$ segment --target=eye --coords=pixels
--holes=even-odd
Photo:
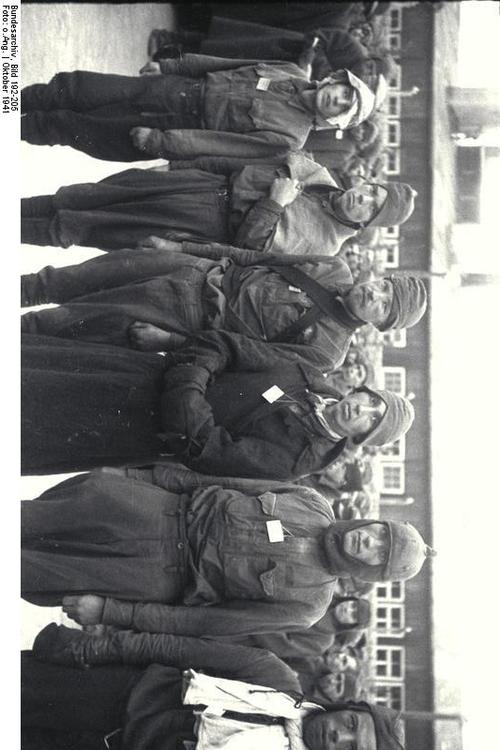
[[[357,726],[357,718],[354,714],[350,714],[348,720],[347,725],[350,730],[355,730]]]
[[[380,564],[384,565],[386,564],[388,559],[388,555],[387,551],[383,550],[385,551],[381,551],[379,555]]]

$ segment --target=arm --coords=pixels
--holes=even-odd
[[[249,210],[245,215],[243,220],[239,226],[234,240],[236,244],[244,248],[248,247],[261,252],[266,252],[272,244],[278,224],[285,209],[276,202],[268,198],[260,198]]]
[[[172,635],[201,636],[236,635],[271,632],[286,630],[290,631],[307,629],[322,616],[329,602],[321,602],[314,607],[311,603],[294,602],[229,601],[211,606],[199,607],[173,606],[156,603],[128,602],[106,597],[102,618],[103,623],[125,629],[131,629],[153,633],[168,633]]]
[[[198,157],[204,157],[208,154],[214,157],[236,158],[241,160],[276,159],[277,150],[302,148],[302,142],[289,133],[262,130],[243,133],[198,129],[173,129],[164,131],[157,129],[133,128],[130,135],[137,147],[154,157],[172,160],[192,159]],[[136,141],[135,131],[141,131],[141,139]]]
[[[281,445],[271,441],[252,436],[233,437],[228,430],[220,426],[215,426],[203,436],[203,443],[201,452],[185,456],[181,459],[196,471],[205,472],[213,471],[217,474],[230,476],[236,473],[241,477],[258,478],[265,478],[275,480],[291,481],[301,477],[305,472],[297,461],[297,457],[292,449],[292,445]]]
[[[272,60],[228,58],[199,54],[187,53],[177,60],[160,60],[160,68],[162,73],[166,75],[171,74],[193,77],[202,77],[207,73],[265,64],[271,72],[274,67],[282,77],[285,76],[306,79],[308,78],[301,69],[295,63]]]
[[[272,243],[277,226],[286,206],[290,205],[298,196],[302,190],[302,185],[297,178],[283,177],[278,177],[273,180],[268,197],[260,199],[249,209],[239,227],[235,240],[236,244],[266,252]]]
[[[92,636],[77,630],[49,625],[37,636],[33,648],[36,657],[43,660],[72,665],[87,666],[116,663],[146,667],[154,663],[181,669],[210,670],[218,675],[266,686],[287,692],[301,692],[299,682],[293,670],[269,651],[204,639],[163,634],[139,633],[124,630],[102,636]]]
[[[316,33],[319,38],[319,42],[316,48],[316,54],[313,63],[313,76],[317,81],[329,75],[332,71],[347,68],[350,70],[367,56],[365,49],[350,33],[341,29],[319,29]]]
[[[123,469],[112,469],[111,473],[116,472],[131,478],[149,482],[160,486],[169,491],[177,493],[190,493],[197,489],[217,486],[251,494],[258,494],[266,492],[293,492],[299,496],[303,496],[305,503],[311,496],[304,491],[314,492],[314,490],[281,481],[266,480],[250,478],[240,478],[220,476],[199,473],[181,464],[173,463],[156,464],[150,469],[127,468]]]
[[[201,375],[199,370],[204,369],[209,376],[213,377],[227,370],[244,370],[250,372],[262,372],[274,367],[284,367],[288,364],[299,364],[311,370],[311,364],[307,356],[307,348],[286,344],[271,344],[236,333],[220,330],[204,332],[190,338],[187,344],[174,352],[167,354],[170,366],[165,375],[165,383],[178,382],[181,378],[173,372],[180,366],[193,367],[193,375],[197,380]],[[196,382],[203,388],[208,384],[208,378],[202,378]],[[185,368],[183,375],[189,379],[189,370]]]
[[[215,260],[219,260],[223,258],[229,258],[239,265],[246,266],[258,265],[263,266],[286,266],[303,264],[324,263],[330,264],[336,273],[341,264],[346,265],[344,261],[337,257],[317,255],[285,255],[266,253],[265,256],[262,252],[214,242],[207,243],[185,240],[181,242],[150,236],[137,245],[137,249],[153,249],[171,252],[182,252],[183,254]],[[341,279],[345,283],[352,283],[352,276]]]
[[[117,287],[166,273],[172,270],[172,255],[151,247],[146,249],[124,249],[117,253],[106,253],[82,263],[59,268],[48,266],[35,274],[27,274],[22,277],[22,300],[24,306],[51,302],[56,303],[64,303],[83,295],[109,288]],[[178,260],[179,265],[182,265],[181,255]]]
[[[191,53],[186,53],[179,59],[163,59],[159,60],[161,72],[165,75],[171,74],[196,78],[201,77],[208,73],[239,68],[258,64],[262,62],[261,60],[230,58],[226,58],[208,55]]]
[[[281,165],[284,161],[288,152],[287,148],[279,152],[274,151],[273,155],[266,156],[265,160],[238,157],[210,156],[206,155],[192,159],[170,161],[170,170],[173,171],[181,169],[190,169],[194,168],[218,174],[229,175],[241,171],[245,166],[263,163]]]

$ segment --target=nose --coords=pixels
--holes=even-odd
[[[377,407],[369,404],[358,403],[355,408],[355,411],[358,416],[360,416],[363,414],[368,414],[368,415],[376,412]]]
[[[374,301],[382,298],[384,293],[383,292],[379,287],[368,287],[369,292],[369,296],[372,302],[373,301]]]
[[[333,729],[330,735],[330,738],[333,743],[337,744],[343,741],[347,741],[352,738],[350,733],[343,729]]]

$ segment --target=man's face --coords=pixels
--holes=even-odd
[[[390,539],[389,532],[386,525],[382,523],[373,523],[368,525],[359,527],[345,533],[343,539],[343,544],[344,550],[349,556],[369,565],[378,566],[386,563],[389,556]]]
[[[350,85],[341,83],[329,83],[319,87],[316,91],[316,95],[315,99],[316,111],[325,119],[336,116],[348,110],[351,106],[353,95],[353,90]]]
[[[367,375],[366,367],[360,363],[355,363],[342,366],[342,376],[345,383],[353,388],[358,388],[365,383]]]
[[[319,696],[321,698],[325,698],[332,702],[340,701],[345,691],[345,676],[343,672],[336,672],[335,674],[331,673],[324,674],[315,682],[315,691]]]
[[[340,710],[342,711],[319,712],[304,719],[303,728],[303,738],[309,750],[376,750],[377,745],[374,724],[371,714],[354,710]]]
[[[325,663],[332,672],[343,672],[349,669],[356,669],[356,660],[352,655],[342,652],[332,652],[326,654],[324,658]]]
[[[379,279],[359,284],[354,284],[345,297],[344,302],[351,313],[365,322],[378,325],[386,322],[392,306],[394,293],[393,285],[389,279]]]
[[[335,618],[341,623],[347,625],[355,625],[358,620],[358,602],[354,600],[339,602],[335,607]]]
[[[377,215],[385,202],[387,195],[386,189],[380,185],[373,183],[365,183],[343,192],[339,197],[335,199],[335,204],[349,221],[363,223],[367,223]]]
[[[329,403],[325,409],[324,416],[334,431],[343,436],[353,438],[365,435],[371,431],[381,420],[387,409],[385,402],[375,393],[362,391],[348,394],[342,400],[335,403]]]

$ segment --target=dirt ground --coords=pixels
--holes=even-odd
[[[154,28],[175,28],[175,13],[169,4],[142,3],[113,5],[104,3],[86,4],[44,4],[22,4],[22,85],[46,82],[57,72],[79,69],[94,71],[135,75],[147,60],[146,46],[149,33]],[[21,143],[22,196],[53,193],[62,185],[97,180],[133,165],[100,161],[66,147],[35,146]],[[43,248],[21,245],[21,273],[35,272],[45,265],[61,266],[82,261],[100,252],[87,249],[67,249]],[[41,608],[22,602],[21,648],[29,648],[37,632],[50,621],[67,622],[59,608]],[[27,499],[35,497],[49,487],[64,479],[67,475],[40,477],[23,477],[21,481],[22,497]],[[145,167],[154,161],[136,163]]]

